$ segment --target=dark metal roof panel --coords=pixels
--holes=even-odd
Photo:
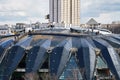
[[[66,66],[64,65],[67,65],[68,60],[69,62],[70,56],[70,51],[72,47],[72,40],[70,38],[66,44],[65,44],[62,54],[60,62],[58,69],[57,75],[59,76],[63,73],[62,72]]]
[[[89,43],[90,45],[91,43],[92,47],[94,47],[96,50],[97,48],[93,41],[93,38],[87,37],[86,39]]]
[[[75,48],[79,48],[81,46],[80,39],[81,38],[72,37],[72,47]]]
[[[31,48],[26,57],[26,73],[28,73],[32,72],[32,69],[34,65],[36,57],[37,57],[37,52],[39,51],[40,47],[41,46],[33,46],[35,47]]]
[[[54,75],[58,75],[56,76],[59,77],[61,75],[64,68],[69,58],[70,48],[71,50],[72,44],[71,39],[67,39],[69,40],[65,40],[55,47],[50,55],[50,72],[52,76]]]
[[[59,37],[61,36],[55,36],[52,38],[51,47],[54,47],[60,43],[67,38],[63,36]]]
[[[93,76],[95,65],[96,56],[95,51],[92,45],[90,44],[89,43],[86,39],[82,38],[81,39],[82,52],[81,50],[80,54],[83,54],[83,58],[85,70],[85,72],[87,80],[92,80],[93,78]],[[81,58],[81,57],[80,56],[80,58]]]
[[[40,44],[40,48],[37,54],[37,55],[34,66],[32,70],[35,71],[36,71],[41,67],[43,63],[46,59],[48,54],[47,53],[47,49],[50,48],[51,40],[46,40],[41,46]]]
[[[9,39],[7,40],[6,40],[1,43],[0,44],[1,47],[6,48],[7,48],[12,45],[14,41],[12,40],[14,39]]]
[[[45,60],[47,56],[47,52],[46,54],[48,48],[50,47],[51,41],[52,40],[41,40],[43,41],[39,42],[41,44],[34,46],[33,47],[29,52],[27,56],[26,65],[26,72],[28,73],[33,72],[37,72],[37,71],[41,66]],[[41,43],[42,42],[44,43]]]
[[[120,42],[117,40],[111,37],[103,37],[104,40],[108,41],[109,45],[110,44],[115,48],[120,48]]]
[[[116,35],[113,35],[115,36],[111,36],[116,39],[120,42],[120,36]]]
[[[94,42],[99,49],[100,47],[102,55],[106,61],[108,66],[112,72],[115,76],[117,80],[119,80],[120,78],[120,57],[119,56],[115,51],[111,45],[110,45],[105,41],[101,39],[94,39]]]
[[[5,49],[4,48],[0,46],[0,59],[3,54]]]
[[[52,52],[50,55],[50,72],[52,76],[55,75],[57,75],[58,66],[59,66],[62,54],[63,48],[64,47],[56,47]]]
[[[16,44],[17,46],[21,46],[25,48],[30,46],[31,40],[32,42],[32,37],[30,36],[31,37],[27,37],[21,40],[17,43]]]
[[[4,79],[8,78],[9,79],[12,74],[22,59],[24,55],[25,51],[22,47],[17,46],[13,46],[8,52],[7,54],[0,65],[0,79],[6,80]]]

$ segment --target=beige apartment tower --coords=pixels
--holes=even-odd
[[[72,24],[70,25],[76,25],[76,26],[80,25],[80,0],[50,0],[50,22],[63,23],[64,23],[68,25]]]

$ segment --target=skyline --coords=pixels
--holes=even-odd
[[[31,21],[32,22],[38,22],[36,21],[43,22],[47,22],[47,20],[45,20],[45,14],[46,16],[49,12],[49,0],[44,0],[44,3],[43,0],[28,0],[30,1],[26,0],[19,0],[21,1],[15,0],[0,0],[0,24],[10,23],[23,22],[27,22],[27,23]],[[113,21],[120,21],[120,15],[119,17],[120,11],[120,6],[119,8],[120,2],[119,0],[115,0],[112,2],[113,1],[103,0],[98,1],[90,0],[81,0],[81,15],[80,13],[81,17],[81,21],[79,22],[84,23],[86,23],[90,18],[94,18],[97,21],[101,23],[111,23]]]
[[[51,22],[54,23],[52,22],[57,23],[63,23],[67,25],[71,25],[69,24],[73,25],[77,25],[76,26],[80,25],[80,0],[49,0],[50,2],[49,1],[50,5],[49,3],[50,8],[49,6],[50,18],[50,22]]]

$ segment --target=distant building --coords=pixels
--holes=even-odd
[[[37,23],[32,23],[31,26],[33,29],[39,29],[41,24],[40,22],[35,22]]]
[[[48,23],[44,23],[36,22],[37,23],[32,23],[31,26],[34,31],[39,30],[41,30],[47,28],[47,27],[49,24]]]
[[[12,35],[14,33],[11,32],[11,28],[7,25],[0,25],[0,35],[4,36],[7,35]]]
[[[50,0],[50,22],[61,23],[63,23],[68,25],[72,24],[70,25],[78,25],[76,26],[80,25],[80,0]]]
[[[24,32],[25,30],[26,24],[24,23],[16,23],[15,28],[15,32],[19,32],[17,33],[21,32]]]
[[[97,21],[92,18],[86,23],[89,27],[95,27],[99,25],[99,23]]]
[[[120,24],[120,21],[113,21],[112,24]]]
[[[108,29],[114,33],[119,34],[120,34],[120,24],[116,23],[111,23],[113,24],[101,24],[101,27],[104,28]]]

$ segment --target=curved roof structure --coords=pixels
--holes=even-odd
[[[74,68],[76,71],[76,68],[78,72],[81,76],[80,80],[81,79],[89,80],[93,80],[95,73],[96,63],[99,64],[96,62],[97,56],[101,55],[100,56],[103,58],[98,61],[101,62],[106,62],[102,65],[104,66],[104,64],[109,68],[111,72],[115,77],[116,80],[120,80],[120,58],[119,53],[116,49],[120,50],[120,35],[83,35],[76,33],[67,33],[63,33],[67,30],[45,30],[40,33],[33,33],[21,40],[13,46],[6,52],[5,56],[1,62],[0,65],[0,80],[8,80],[11,78],[10,77],[15,70],[22,59],[25,55],[26,53],[26,64],[25,71],[26,75],[30,73],[37,73],[37,72],[42,66],[46,59],[48,62],[49,68],[48,68],[50,75],[50,79],[53,80],[54,78],[58,80],[59,79],[64,75],[64,80],[66,75],[67,77],[67,71]],[[72,67],[69,67],[70,64],[73,64]],[[103,60],[104,58],[104,61],[100,61]]]

